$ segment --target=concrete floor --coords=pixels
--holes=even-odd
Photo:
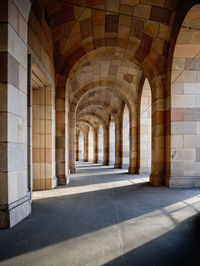
[[[10,230],[0,230],[0,265],[42,265],[65,265],[70,266],[105,265],[162,266],[187,266],[200,265],[200,189],[169,189],[165,187],[154,187],[148,183],[148,177],[126,174],[124,169],[117,169],[85,163],[78,166],[78,174],[71,176],[71,184],[67,186],[58,188],[52,191],[34,192],[33,209],[32,215]]]

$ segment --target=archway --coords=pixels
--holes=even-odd
[[[82,133],[83,132],[80,132],[78,141],[79,149],[78,148],[79,152],[79,161],[83,161],[84,157],[84,137]]]
[[[100,123],[98,134],[98,161],[99,163],[103,163],[103,127]]]
[[[123,151],[123,156],[122,167],[124,168],[128,168],[129,166],[129,162],[130,144],[130,122],[129,111],[127,106],[126,104],[124,108],[123,119]]]
[[[110,141],[109,140],[110,146],[109,161],[110,166],[111,165],[114,165],[115,163],[115,124],[112,120],[110,123],[109,139]]]
[[[89,132],[89,162],[93,162],[94,157],[93,152],[94,154],[94,138],[93,133],[90,127]]]
[[[167,157],[169,166],[167,173],[168,178],[166,183],[170,186],[176,186],[180,187],[189,186],[200,186],[200,78],[199,58],[200,56],[200,5],[195,5],[190,10],[185,17],[180,30],[176,43],[173,58],[171,77],[171,95],[170,108],[168,111],[168,115],[170,123],[170,142]]]
[[[140,146],[139,148],[140,152],[139,156],[140,160],[139,162],[140,168],[139,173],[144,174],[150,174],[151,170],[151,144],[152,140],[151,127],[151,118],[152,114],[151,101],[152,101],[151,96],[151,90],[150,85],[147,79],[146,79],[144,83],[141,95],[140,102],[140,130],[139,128],[140,136]]]

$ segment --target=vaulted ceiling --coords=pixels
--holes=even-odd
[[[82,127],[86,125],[90,126],[89,121],[94,124],[97,119],[99,123],[107,123],[112,117],[116,118],[126,103],[130,111],[137,102],[137,98],[138,90],[141,80],[144,76],[150,79],[163,74],[165,70],[167,62],[166,57],[168,53],[171,32],[174,21],[177,1],[167,0],[68,0],[51,1],[45,0],[46,14],[49,26],[51,30],[54,48],[54,56],[57,86],[67,86],[69,94],[69,102],[76,113],[77,123],[82,121]]]

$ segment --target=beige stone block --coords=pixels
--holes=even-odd
[[[52,148],[52,136],[50,135],[46,135],[46,146],[44,147],[48,148]]]
[[[196,134],[196,123],[194,122],[172,122],[171,125],[171,134],[174,135],[189,135]]]
[[[27,47],[23,40],[19,37],[17,33],[9,26],[8,27],[8,50],[11,55],[26,69],[27,67]]]
[[[159,37],[162,39],[167,40],[165,41],[170,41],[171,31],[172,30],[169,26],[162,24],[160,24],[160,26],[158,36]]]
[[[8,144],[7,150],[8,148],[8,171],[17,171],[22,170],[27,168],[27,145],[18,143],[8,143],[7,146]]]
[[[52,169],[53,170],[52,168],[52,164],[48,163],[46,163],[45,167],[46,169],[45,170],[46,174],[45,172],[45,178],[51,178],[54,176],[53,173]]]
[[[20,173],[16,172],[13,172],[8,174],[8,203],[11,203],[17,201],[19,198],[19,178],[18,174]]]
[[[119,8],[120,0],[106,0],[106,10],[108,11],[115,12],[119,12]]]
[[[144,3],[150,5],[160,6],[161,7],[165,5],[165,1],[163,0],[141,0],[141,3]]]
[[[177,58],[175,57],[173,58],[172,71],[178,71],[176,70],[181,71],[179,70],[183,71],[185,68],[185,58]]]
[[[19,89],[25,94],[27,94],[27,69],[25,68],[20,64],[19,67]]]
[[[191,161],[186,161],[188,162],[184,162],[184,167],[183,165],[184,171],[184,176],[199,176],[200,168],[200,163],[195,162]]]
[[[200,135],[200,122],[197,122],[196,125],[196,134]]]
[[[149,21],[145,23],[143,32],[153,38],[156,38],[158,33],[159,27],[159,23],[151,21]]]
[[[26,119],[27,115],[27,96],[15,87],[10,84],[8,84],[8,100],[7,102],[8,106],[7,110],[10,112],[23,118]]]
[[[184,94],[184,83],[175,83],[171,85],[171,95],[177,95]]]
[[[140,18],[149,19],[151,11],[151,6],[143,4],[138,4],[138,5],[134,7],[133,16],[139,17]]]
[[[18,171],[18,175],[19,179],[18,178],[19,186],[19,193],[18,195],[19,199],[20,199],[26,196],[27,194],[28,189],[27,176],[27,170],[23,170],[19,172]]]
[[[184,94],[188,94],[192,95],[196,94],[194,95],[199,94],[200,96],[200,83],[184,83]]]
[[[171,176],[180,177],[178,176],[183,177],[184,175],[184,173],[183,162],[179,162],[178,161],[174,162],[171,162]]]
[[[172,149],[171,152],[171,157],[174,162],[174,160],[177,161],[195,161],[195,157],[196,153],[195,149]]]
[[[197,45],[199,44],[200,34],[199,32],[191,31],[180,31],[177,41],[177,44],[183,45],[188,44],[197,44]]]
[[[52,106],[54,101],[52,100],[56,98],[54,97],[53,96],[53,91],[52,90],[48,90],[47,92],[46,90],[46,105],[51,105]]]
[[[180,72],[179,73],[178,71],[174,74],[179,77],[176,79],[176,83],[191,83],[196,81],[197,73],[196,71],[184,71],[180,76]],[[175,72],[174,70],[173,73]]]
[[[56,162],[56,174],[57,176],[64,175],[65,175],[65,162]]]
[[[45,106],[45,119],[51,120],[52,118],[52,106]]]
[[[193,95],[174,95],[172,98],[171,104],[172,102],[172,108],[182,108],[195,107],[196,103],[195,96]]]
[[[174,57],[189,58],[194,58],[198,53],[200,49],[200,45],[198,44],[185,44],[187,45],[182,44],[178,44],[175,46]]]
[[[200,148],[200,135],[184,135],[184,147],[187,148]]]
[[[196,95],[195,99],[196,101],[195,107],[196,105],[196,107],[200,107],[200,95]]]
[[[184,141],[183,135],[171,135],[171,146],[172,150],[174,148],[183,148],[183,139]]]
[[[56,98],[56,111],[65,111],[65,100],[59,99]]]
[[[134,6],[138,4],[139,2],[139,0],[121,0],[121,4],[132,6]]]
[[[22,143],[26,144],[27,142],[27,120],[24,120],[26,119],[14,115],[10,113],[8,113],[7,116],[7,135],[8,133],[7,140],[9,142],[13,142]]]

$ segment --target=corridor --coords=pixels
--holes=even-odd
[[[184,266],[200,265],[200,257],[198,252],[200,244],[200,192],[199,188],[187,189],[170,189],[166,187],[155,187],[148,182],[149,178],[145,176],[127,174],[125,169],[114,169],[110,166],[103,166],[98,164],[78,163],[77,168],[77,174],[71,176],[70,185],[58,187],[54,190],[38,191],[33,192],[33,206],[32,214],[15,227],[8,230],[0,230],[0,265],[38,265],[88,266],[105,265],[162,266]]]

